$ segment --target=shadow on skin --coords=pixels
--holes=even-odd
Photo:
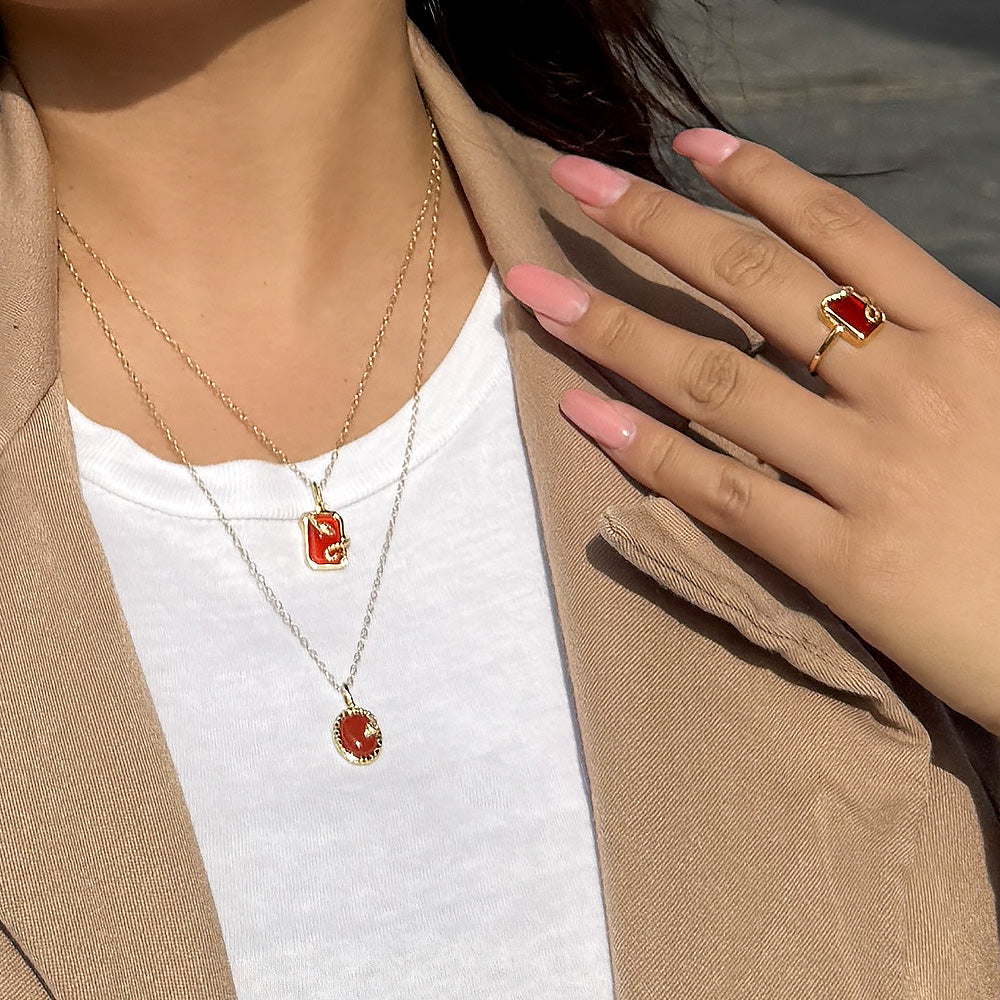
[[[102,6],[78,7],[65,0],[61,9],[58,0],[44,8],[28,4],[3,4],[3,15],[7,36],[16,41],[19,23],[31,23],[32,33],[40,32],[62,51],[78,53],[79,67],[67,66],[70,72],[46,78],[46,93],[31,93],[34,101],[74,110],[99,112],[132,105],[193,75],[253,30],[305,4],[308,0],[229,0],[215,3],[212,17],[206,17],[203,0],[109,0]],[[98,53],[105,66],[120,67],[120,73],[94,74],[86,70]],[[119,40],[114,49],[107,48],[108,38]],[[62,45],[62,38],[72,38],[72,45]]]
[[[543,209],[540,216],[570,263],[594,286],[660,320],[734,346],[745,352],[750,348],[743,331],[735,322],[681,290],[660,285],[634,273],[599,243],[563,223]],[[596,367],[625,400],[639,407],[660,421],[674,427],[684,427],[686,422],[670,409],[614,371],[598,366],[546,334],[546,349],[559,355],[578,371],[588,371]]]

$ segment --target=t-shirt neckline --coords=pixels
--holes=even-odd
[[[487,395],[508,366],[500,321],[501,289],[498,271],[493,265],[453,345],[423,385],[410,469],[415,469],[441,448]],[[92,421],[69,402],[68,407],[82,480],[130,501],[174,516],[215,519],[214,513],[185,467],[152,454],[125,434]],[[267,459],[240,459],[195,467],[229,519],[295,519],[312,506],[308,490],[289,469]],[[410,417],[412,398],[383,423],[343,446],[324,496],[329,505],[342,510],[394,485],[399,476]],[[309,479],[320,478],[330,456],[330,451],[296,464]]]

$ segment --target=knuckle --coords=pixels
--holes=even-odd
[[[831,581],[849,585],[855,597],[870,603],[899,598],[920,574],[922,533],[911,530],[914,522],[898,513],[900,503],[903,509],[918,512],[926,508],[927,497],[941,492],[921,471],[900,458],[885,458],[864,468],[865,482],[879,482],[882,496],[894,498],[891,504],[873,507],[866,503],[854,504],[836,521],[835,528],[820,536],[817,554],[820,564],[829,568]]]
[[[897,539],[883,531],[875,540],[870,540],[864,551],[863,559],[864,575],[871,587],[895,589],[896,585],[908,575],[908,561],[907,547]]]
[[[816,541],[817,545],[816,551],[817,561],[821,564],[829,567],[832,574],[836,579],[849,579],[854,562],[854,553],[855,545],[852,534],[846,523],[838,522],[835,530],[828,531],[819,536]]]
[[[775,284],[783,279],[785,270],[780,263],[782,251],[778,243],[770,236],[749,230],[733,239],[729,239],[714,258],[714,269],[717,276],[730,286],[737,288],[749,288],[764,282]]]
[[[750,507],[752,496],[752,476],[750,470],[733,461],[726,461],[720,471],[713,489],[708,498],[709,511],[716,521],[726,523],[742,518]]]
[[[995,363],[1000,354],[1000,338],[998,338],[995,323],[986,321],[979,308],[969,309],[964,302],[954,302],[947,316],[943,317],[944,321],[954,332],[953,337],[972,354],[978,355],[982,360]]]
[[[913,548],[892,532],[891,526],[883,526],[882,530],[855,531],[847,532],[840,544],[841,578],[851,580],[856,592],[870,602],[880,602],[897,599],[906,588],[912,576]]]
[[[666,213],[663,199],[656,190],[638,190],[622,205],[623,220],[627,231],[644,242],[655,237],[666,229],[667,225]]]
[[[627,310],[620,308],[613,308],[597,325],[593,334],[594,353],[600,357],[616,356],[628,350],[628,346],[634,339],[634,323],[633,319]]]
[[[806,236],[816,238],[828,236],[832,233],[849,236],[855,233],[861,234],[866,228],[870,218],[870,212],[860,200],[845,192],[837,191],[825,193],[808,201],[800,211],[799,228]]]
[[[660,484],[668,483],[671,479],[673,471],[676,467],[679,459],[679,440],[674,434],[658,434],[650,444],[648,458],[650,472],[651,484],[656,487]],[[665,492],[661,487],[660,491]]]
[[[930,373],[921,373],[904,382],[902,388],[903,401],[907,414],[917,421],[925,431],[929,431],[938,440],[951,441],[960,439],[964,431],[965,421],[961,404],[954,393],[945,388],[937,376]]]
[[[682,372],[683,389],[693,408],[701,414],[716,412],[737,402],[743,394],[744,378],[743,360],[737,349],[721,342],[695,347],[691,352]]]
[[[905,509],[920,510],[926,497],[935,492],[935,473],[930,472],[925,463],[915,463],[907,456],[905,447],[897,447],[894,452],[887,453],[868,465],[870,481],[880,483],[881,495],[877,502],[880,512],[885,505],[884,498],[892,497],[892,504],[901,504]],[[869,499],[867,505],[863,509],[870,510],[873,502]],[[887,527],[891,531],[893,527],[891,523]]]

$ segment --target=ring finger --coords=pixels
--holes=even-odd
[[[766,230],[760,223],[742,220],[699,204],[641,178],[627,177],[594,161],[564,155],[552,167],[553,178],[580,201],[583,211],[625,242],[651,256],[681,278],[732,309],[778,348],[804,365],[810,361],[828,332],[817,311],[822,300],[840,287],[820,267]],[[884,354],[890,338],[882,337],[872,341],[864,367],[854,363],[854,352],[831,348],[822,365],[823,379],[840,391],[857,384],[858,373],[868,370],[875,354]]]

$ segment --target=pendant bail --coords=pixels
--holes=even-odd
[[[350,692],[350,687],[346,684],[344,684],[341,689],[341,693],[345,701],[348,710],[354,710],[356,707]]]
[[[317,512],[324,511],[324,501],[323,499],[320,485],[313,481],[310,485],[316,507],[315,508]]]

